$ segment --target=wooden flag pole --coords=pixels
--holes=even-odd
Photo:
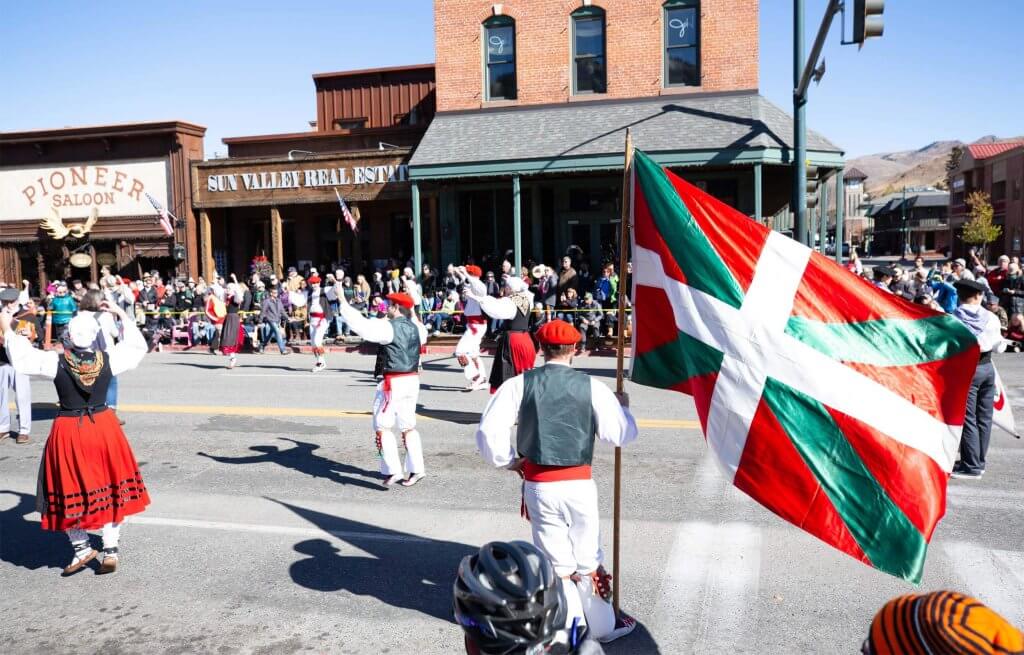
[[[625,320],[626,280],[626,271],[628,260],[629,225],[631,217],[631,186],[633,151],[631,132],[627,127],[625,139],[625,150],[620,231],[620,243],[617,321],[617,354],[616,391],[621,395],[624,391],[624,355],[626,324]],[[620,589],[622,580],[620,565],[621,474],[621,447],[616,447],[614,463],[613,537],[613,571],[615,578],[613,589],[613,607],[618,615],[620,604]]]

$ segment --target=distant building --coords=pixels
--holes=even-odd
[[[968,210],[965,200],[973,191],[980,190],[990,195],[994,213],[994,222],[1003,227],[1002,238],[990,247],[990,254],[1022,254],[1021,235],[1024,230],[1024,198],[1021,191],[1024,186],[1024,140],[997,143],[973,144],[965,148],[959,165],[950,175],[951,200],[950,213],[950,227],[954,251],[961,254],[970,246],[960,239],[963,224],[968,220]]]
[[[846,240],[855,246],[864,246],[864,233],[868,227],[869,219],[864,212],[865,188],[864,182],[868,177],[864,172],[854,166],[846,171],[844,176],[845,196],[844,211]],[[833,206],[831,210],[834,225],[835,210]]]
[[[909,189],[865,202],[862,209],[871,222],[871,254],[875,255],[935,252],[949,248],[949,193],[928,188],[919,190]]]

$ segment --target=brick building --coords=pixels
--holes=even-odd
[[[1024,230],[1024,141],[1012,141],[983,144],[973,144],[966,146],[957,169],[950,173],[950,228],[954,252],[961,256],[970,247],[959,239],[961,227],[968,219],[968,210],[965,200],[973,191],[982,191],[989,194],[994,212],[994,222],[1003,228],[1000,241],[990,245],[988,251],[990,255],[1006,254],[1022,255],[1021,235]]]
[[[435,112],[434,66],[429,64],[313,75],[317,119],[311,131],[225,138],[229,157],[196,162],[192,167],[193,205],[199,217],[201,258],[204,274],[247,273],[254,256],[266,256],[279,275],[288,266],[304,264],[323,267],[345,260],[355,263],[357,270],[393,257],[403,261],[412,254],[411,208],[412,198],[407,169],[408,158]],[[439,236],[434,206],[427,199],[428,248],[439,258]],[[360,223],[356,234],[344,223],[338,200],[340,194]]]
[[[414,190],[438,199],[442,238],[441,265],[473,256],[478,261],[512,252],[516,260],[553,262],[571,245],[578,245],[592,268],[616,249],[625,128],[631,127],[635,146],[753,218],[773,215],[789,203],[792,119],[758,93],[758,3],[754,0],[524,0],[499,3],[476,0],[435,1],[435,30],[438,112],[409,163]],[[824,137],[808,131],[808,159],[821,169],[839,172],[842,166],[842,151]],[[842,190],[841,175],[830,176]]]

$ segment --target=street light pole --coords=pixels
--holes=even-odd
[[[910,232],[906,217],[906,187],[904,184],[902,191],[901,214],[901,221],[903,236],[903,241],[904,245],[901,254],[901,258],[909,251],[911,250],[910,243]]]
[[[794,216],[793,230],[796,240],[808,246],[806,195],[806,143],[805,118],[806,94],[800,91],[804,65],[804,0],[794,0],[794,15],[793,82],[794,86],[793,99],[794,104],[793,119],[793,182],[791,202]]]

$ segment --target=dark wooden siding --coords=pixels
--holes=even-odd
[[[323,75],[315,77],[317,92],[317,132],[344,130],[339,123],[347,120],[366,119],[364,128],[385,128],[408,124],[411,111],[415,111],[415,125],[426,125],[435,114],[435,84],[433,67],[413,67],[404,69],[360,72],[353,74]]]

